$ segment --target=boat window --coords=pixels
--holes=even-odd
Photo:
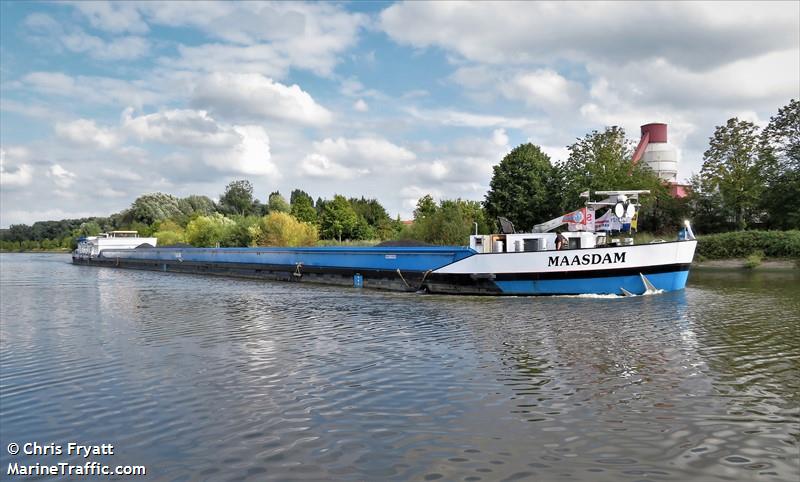
[[[524,242],[524,251],[526,252],[535,251],[539,251],[539,239],[525,239]]]
[[[579,238],[569,238],[569,249],[577,249],[581,248],[581,239]]]

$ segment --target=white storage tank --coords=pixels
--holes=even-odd
[[[677,178],[678,164],[678,156],[677,149],[668,143],[667,132],[667,124],[659,123],[652,123],[641,126],[641,131],[643,138],[648,135],[649,139],[641,158],[662,180],[669,182],[676,182]]]

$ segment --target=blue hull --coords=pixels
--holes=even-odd
[[[669,291],[684,289],[688,275],[689,264],[667,264],[577,271],[573,270],[543,271],[523,273],[445,273],[438,269],[477,255],[472,249],[457,247],[396,247],[376,248],[327,247],[323,248],[164,248],[104,250],[99,257],[91,258],[76,256],[72,260],[76,264],[198,274],[206,274],[298,282],[311,282],[349,286],[408,291],[426,290],[433,293],[484,295],[519,295],[622,294],[626,292],[640,294],[647,291],[641,274],[658,290]]]
[[[504,295],[545,295],[574,294],[611,294],[618,295],[622,294],[622,289],[634,294],[641,294],[645,292],[646,288],[640,275],[636,275],[590,278],[582,278],[555,280],[534,280],[494,281]],[[688,276],[688,271],[676,271],[645,275],[657,290],[670,291],[684,289]]]

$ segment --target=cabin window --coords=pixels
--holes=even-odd
[[[581,248],[581,239],[579,238],[569,238],[569,249],[577,249]]]
[[[525,239],[524,242],[524,251],[527,252],[535,251],[539,251],[539,239]]]

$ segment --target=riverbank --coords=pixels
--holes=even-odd
[[[728,259],[720,259],[697,261],[692,262],[692,269],[712,269],[719,270],[742,269],[763,271],[778,270],[795,270],[800,269],[800,260],[789,258],[766,259],[762,261],[757,266],[751,267],[747,258],[730,258]]]

